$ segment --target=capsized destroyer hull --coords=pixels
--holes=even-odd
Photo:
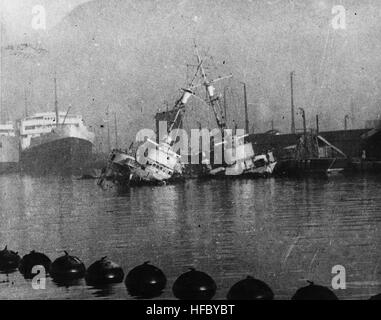
[[[242,143],[234,147],[226,150],[226,159],[228,163],[232,163],[231,165],[219,166],[215,166],[210,170],[209,175],[216,177],[240,177],[247,178],[268,177],[272,175],[277,162],[276,162],[271,151],[266,154],[261,154],[255,155],[252,144],[250,143]]]
[[[174,182],[183,181],[182,176],[176,172],[170,175],[162,175],[163,169],[159,168],[159,164],[163,166],[163,163],[157,162],[152,163],[152,165],[143,165],[136,160],[135,155],[129,152],[118,149],[114,149],[111,153],[106,167],[102,171],[101,175],[98,180],[98,185],[103,186],[104,181],[109,181],[123,187],[132,186],[155,185],[161,185]],[[151,157],[151,161],[155,160]]]

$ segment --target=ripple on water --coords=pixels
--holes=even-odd
[[[338,297],[348,299],[366,299],[381,291],[380,249],[381,203],[381,190],[377,178],[361,177],[327,180],[312,179],[306,180],[276,179],[212,181],[188,181],[182,184],[168,186],[133,188],[129,190],[101,190],[94,181],[20,176],[0,176],[0,246],[5,245],[23,255],[34,249],[46,253],[53,261],[65,250],[79,257],[87,266],[105,255],[122,266],[125,273],[147,260],[164,271],[168,280],[167,287],[160,298],[173,298],[171,288],[174,280],[190,266],[210,274],[219,286],[215,298],[224,299],[231,285],[249,275],[264,281],[273,289],[276,298],[290,298],[297,288],[305,286],[307,278],[328,287],[331,282],[333,265],[345,265],[349,289],[338,292]],[[30,282],[17,272],[7,275],[0,275],[0,298],[47,299],[130,299],[123,283],[103,288],[88,287],[82,282],[70,287],[58,287],[48,278],[46,290],[33,290]]]

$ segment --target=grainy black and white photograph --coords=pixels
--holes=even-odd
[[[149,300],[144,315],[173,317],[199,315],[233,315],[238,300],[380,300],[381,294],[381,1],[375,0],[1,0],[0,137],[0,300]],[[186,308],[159,304],[165,300],[212,300]],[[213,300],[223,301],[213,306]]]

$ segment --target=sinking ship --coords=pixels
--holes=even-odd
[[[201,82],[198,84],[189,88],[190,91],[199,86],[204,86],[206,90],[206,104],[210,106],[213,111],[218,128],[223,135],[223,141],[213,144],[213,154],[217,147],[222,144],[222,152],[223,156],[222,163],[209,163],[210,168],[209,175],[216,177],[267,177],[273,174],[274,169],[277,163],[271,151],[264,154],[255,154],[252,143],[244,141],[248,133],[238,136],[228,130],[225,115],[220,100],[220,95],[216,94],[214,84],[215,82],[232,77],[231,75],[212,80],[208,80],[203,64],[203,60],[200,56],[196,47],[196,53],[198,62],[197,73],[201,73]]]
[[[244,140],[248,135],[246,134],[241,136],[227,136],[225,139],[225,147],[224,154],[225,160],[223,165],[213,165],[209,172],[209,175],[217,177],[233,177],[256,178],[261,177],[265,178],[272,175],[277,164],[272,152],[270,151],[264,154],[255,154],[252,143]],[[230,147],[226,144],[230,140]]]
[[[207,177],[251,176],[266,176],[271,175],[276,164],[272,153],[264,154],[255,154],[251,143],[244,141],[246,135],[239,137],[231,135],[224,135],[227,128],[225,118],[219,100],[219,95],[215,94],[214,83],[232,76],[223,77],[209,81],[206,77],[203,65],[203,61],[200,57],[196,48],[198,63],[197,69],[192,81],[182,92],[182,96],[176,102],[170,113],[174,115],[166,134],[157,142],[147,139],[145,143],[147,156],[142,157],[132,150],[112,150],[107,166],[103,169],[102,174],[98,181],[99,186],[106,180],[123,185],[127,185],[144,183],[165,184],[185,177],[184,171],[193,165],[187,166],[182,162],[181,155],[175,152],[173,148],[176,140],[171,134],[179,129],[180,119],[185,111],[187,103],[192,96],[196,96],[195,89],[202,86],[206,88],[207,96],[206,103],[213,111],[219,129],[223,134],[225,138],[220,142],[223,146],[226,161],[221,163],[213,163],[210,159],[215,157],[209,157],[201,150],[196,150],[196,154],[201,158],[202,174]],[[219,143],[213,145],[209,156],[211,156]],[[201,82],[194,85],[194,81],[201,76]]]
[[[177,129],[179,124],[178,120],[182,115],[185,104],[190,96],[188,92],[184,92],[183,96],[177,101],[173,110],[175,113],[175,117],[170,126],[165,136],[158,142],[148,139],[143,143],[136,145],[134,149],[131,143],[129,150],[116,149],[112,150],[107,165],[102,171],[101,175],[98,180],[98,185],[102,186],[105,181],[111,181],[116,184],[124,186],[143,185],[161,185],[173,181],[183,179],[183,175],[184,166],[181,161],[181,156],[173,150],[174,141],[170,133]],[[143,150],[144,154],[139,153],[139,150]]]

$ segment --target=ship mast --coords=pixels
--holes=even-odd
[[[115,138],[115,148],[118,149],[118,135],[117,120],[117,116],[115,111],[114,114],[114,122]]]
[[[111,152],[111,146],[110,131],[110,127],[109,110],[109,105],[107,105],[107,111],[106,109],[107,115],[107,137],[108,147],[108,151]]]
[[[224,88],[224,105],[223,103],[224,109],[224,113],[225,121],[227,121],[227,94],[226,92],[228,88],[226,85]]]
[[[56,121],[56,127],[58,127],[59,123],[59,112],[58,108],[57,91],[57,85],[56,76],[55,74],[54,80],[54,84],[55,100],[55,105]]]
[[[218,126],[223,133],[226,128],[225,112],[222,106],[221,107],[219,96],[214,95],[215,88],[212,84],[215,82],[232,77],[232,75],[227,76],[218,78],[214,80],[209,81],[206,76],[205,70],[203,65],[203,61],[200,56],[198,52],[197,46],[195,44],[195,49],[198,61],[196,71],[190,83],[187,88],[182,89],[183,93],[182,97],[175,103],[174,110],[178,109],[177,110],[175,117],[168,131],[166,132],[170,133],[174,127],[176,123],[177,119],[184,108],[188,100],[192,96],[198,97],[194,94],[194,89],[203,85],[206,89],[207,98],[207,102],[212,108]],[[202,78],[202,83],[197,84],[193,86],[193,83],[196,79],[200,71]],[[172,145],[174,141],[168,135],[163,139],[166,144]],[[201,101],[205,102],[204,100]]]
[[[28,117],[28,108],[27,95],[27,91],[25,87],[24,90],[24,100],[25,114],[25,118]]]
[[[249,128],[248,111],[247,94],[246,87],[246,83],[243,83],[242,81],[244,94],[244,99],[245,115],[245,129],[247,135],[249,132]]]
[[[203,81],[203,85],[205,86],[207,94],[208,101],[212,108],[217,124],[221,131],[222,131],[227,128],[226,127],[226,123],[224,113],[222,108],[220,104],[219,97],[214,95],[215,88],[212,84],[212,83],[222,79],[225,78],[231,77],[231,76],[220,78],[216,80],[212,81],[208,81],[203,65],[203,62],[198,52],[197,46],[195,44],[195,49],[198,61],[199,66],[200,64],[200,69]]]
[[[185,106],[189,99],[194,94],[193,89],[197,86],[193,86],[193,82],[197,79],[196,78],[201,66],[200,62],[197,66],[196,72],[195,73],[187,88],[182,88],[183,93],[180,99],[177,100],[172,110],[177,110],[176,114],[174,118],[171,122],[169,129],[167,129],[167,134],[164,138],[164,143],[165,143],[171,146],[175,143],[174,142],[170,136],[170,134],[172,131],[177,122],[177,120],[180,115],[184,110]],[[176,129],[179,130],[179,127]]]
[[[294,134],[295,134],[296,130],[295,128],[295,124],[294,105],[294,89],[293,85],[294,81],[294,72],[293,70],[290,74],[290,80],[291,98],[291,133]]]

